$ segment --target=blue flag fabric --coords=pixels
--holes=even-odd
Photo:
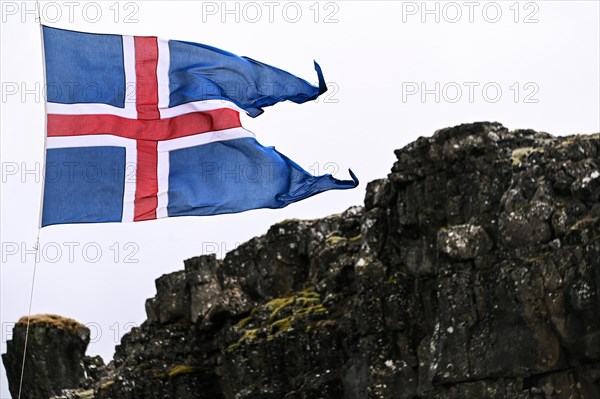
[[[210,215],[239,212],[259,208],[279,208],[327,190],[354,188],[359,183],[351,171],[352,180],[337,180],[330,175],[313,176],[274,148],[260,145],[253,134],[241,126],[239,113],[244,112],[253,117],[263,112],[262,108],[286,100],[301,103],[317,97],[327,89],[319,66],[315,63],[319,84],[315,86],[287,72],[253,60],[200,44],[148,37],[94,34],[43,27],[47,92],[47,114],[46,165],[42,225],[77,223],[141,221],[165,217]]]
[[[286,100],[301,103],[315,99],[327,90],[320,66],[314,63],[320,85],[316,87],[306,81],[280,69],[262,63],[246,57],[241,57],[206,45],[170,40],[169,45],[171,60],[169,79],[171,87],[170,107],[190,102],[214,99],[230,100],[243,109],[254,118],[263,112],[262,108]]]

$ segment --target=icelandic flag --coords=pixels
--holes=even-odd
[[[330,175],[313,176],[274,148],[260,146],[253,133],[241,127],[239,113],[244,112],[253,117],[260,115],[263,108],[285,100],[302,103],[316,98],[327,89],[319,65],[314,63],[319,81],[318,87],[285,71],[246,57],[240,57],[216,48],[195,43],[149,37],[83,33],[43,26],[43,36],[47,97],[46,164],[44,186],[42,226],[69,223],[117,222],[139,221],[178,216],[195,216],[238,212],[259,208],[279,208],[327,190],[355,188],[359,182],[351,171],[352,180],[337,180]]]

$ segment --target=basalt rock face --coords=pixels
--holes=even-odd
[[[54,315],[37,315],[31,317],[30,322],[21,396],[21,398],[36,399],[47,399],[51,396],[60,393],[62,389],[83,387],[86,383],[86,368],[94,365],[85,360],[85,352],[90,339],[90,333],[89,329],[73,320]],[[24,347],[27,329],[27,318],[22,318],[13,329],[12,339],[7,342],[7,353],[2,356],[12,397],[17,398],[19,394]]]
[[[423,399],[506,398],[535,399],[600,398],[600,135],[558,138],[528,130],[509,131],[497,123],[477,123],[440,130],[430,138],[422,138],[395,153],[398,159],[389,177],[369,183],[364,206],[351,208],[342,214],[312,221],[288,220],[271,227],[266,234],[241,245],[221,260],[206,255],[186,261],[184,270],[157,279],[157,295],[146,303],[148,320],[123,338],[112,363],[97,378],[92,391],[95,398],[309,399],[344,398]]]

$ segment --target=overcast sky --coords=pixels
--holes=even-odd
[[[37,270],[32,313],[57,313],[86,323],[93,333],[88,353],[109,360],[122,334],[145,319],[144,301],[155,294],[154,280],[162,274],[182,269],[185,258],[207,253],[223,254],[251,237],[265,233],[271,224],[289,218],[319,218],[362,203],[367,181],[386,176],[395,160],[393,150],[435,130],[462,123],[487,120],[500,122],[510,129],[529,128],[558,135],[600,132],[599,27],[600,11],[598,1],[574,1],[426,2],[359,1],[315,2],[227,2],[158,1],[102,2],[41,2],[43,21],[49,26],[92,32],[155,36],[204,43],[274,65],[313,82],[317,80],[311,61],[318,60],[331,90],[317,101],[301,105],[284,103],[269,108],[255,120],[243,115],[242,123],[256,134],[262,145],[272,145],[314,174],[330,173],[347,180],[350,166],[362,182],[358,189],[323,193],[280,210],[257,210],[235,215],[177,218],[138,223],[49,226],[41,231],[41,259]],[[1,33],[1,154],[2,174],[1,207],[1,309],[2,337],[0,350],[4,353],[13,323],[28,311],[41,190],[40,180],[44,137],[43,79],[40,34],[33,12],[34,2],[3,1]],[[9,398],[5,374],[2,366],[0,398]]]

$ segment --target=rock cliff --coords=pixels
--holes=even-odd
[[[71,388],[75,389],[86,384],[86,368],[92,371],[94,364],[100,359],[85,357],[85,352],[90,340],[90,329],[74,320],[55,315],[33,315],[29,321],[29,331],[26,356],[26,367],[22,368],[24,347],[27,328],[27,317],[21,318],[16,324],[13,330],[13,338],[7,342],[7,353],[2,356],[7,374],[11,396],[16,399],[19,394],[21,370],[23,369],[23,383],[21,387],[21,398],[48,398],[59,393],[66,388]]]
[[[85,397],[101,399],[195,398],[210,399],[368,399],[462,399],[467,398],[572,399],[600,399],[600,135],[557,137],[529,130],[510,131],[497,123],[475,123],[444,129],[396,151],[397,161],[388,177],[368,184],[364,205],[320,220],[288,220],[272,226],[266,234],[246,242],[220,260],[208,255],[186,260],[184,270],[160,277],[156,282],[157,295],[146,303],[148,320],[122,338],[112,362],[106,366],[74,356],[62,359],[78,363],[79,371],[94,363],[95,372],[83,379],[76,371],[61,387],[70,388],[79,379],[79,391],[65,391],[61,397]],[[18,325],[4,359],[13,393],[19,347],[24,331]],[[45,386],[47,363],[36,356],[30,367],[42,374],[26,374],[26,385]],[[45,344],[66,339],[51,334],[39,341]],[[29,347],[30,354],[49,350],[42,344]],[[47,389],[28,397],[47,398]]]

